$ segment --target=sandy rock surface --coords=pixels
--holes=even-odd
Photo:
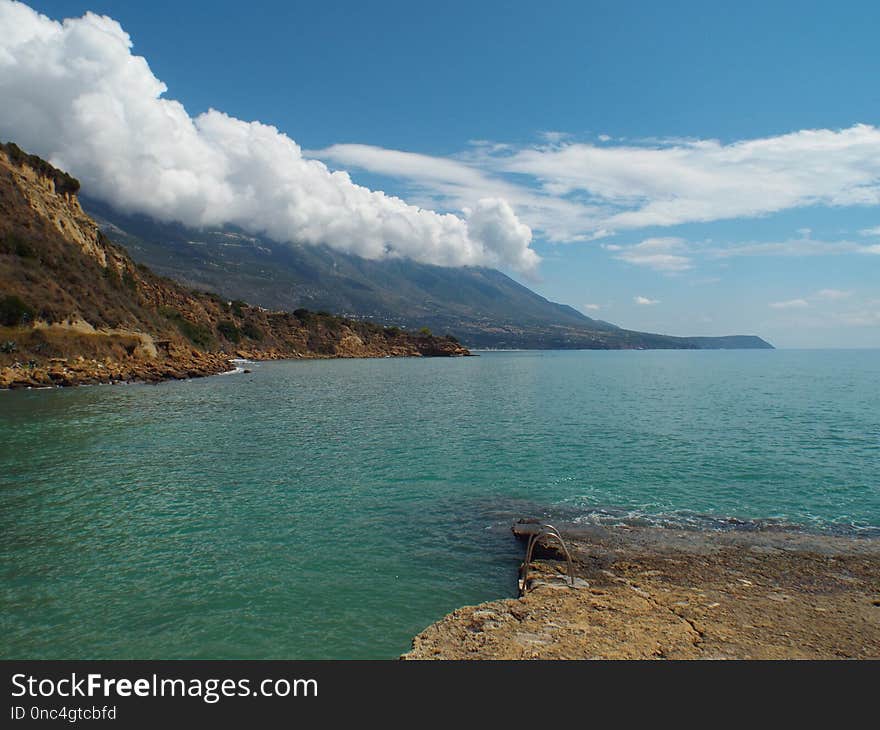
[[[880,540],[816,536],[793,533],[692,533],[655,529],[592,528],[565,534],[576,565],[578,584],[574,589],[565,584],[566,565],[550,548],[533,564],[531,589],[526,595],[458,609],[417,635],[405,659],[684,659],[880,658]]]

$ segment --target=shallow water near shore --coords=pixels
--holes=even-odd
[[[477,358],[295,361],[251,364],[252,373],[174,383],[0,393],[0,637],[0,656],[10,658],[390,658],[407,649],[412,635],[457,606],[513,595],[521,550],[508,531],[514,517],[539,513],[569,522],[660,524],[698,529],[801,529],[862,537],[880,535],[880,351],[652,351],[648,352],[491,352]]]

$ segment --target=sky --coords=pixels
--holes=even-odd
[[[152,2],[0,0],[0,99],[0,135],[52,159],[82,179],[87,189],[121,207],[198,226],[231,223],[284,240],[321,242],[368,257],[406,256],[438,265],[495,265],[541,294],[623,327],[680,335],[758,334],[780,347],[880,347],[880,51],[876,39],[880,8],[877,2],[589,2],[373,3],[305,2]]]

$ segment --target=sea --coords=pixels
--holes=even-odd
[[[177,382],[0,392],[0,658],[233,658],[340,659],[393,658],[408,649],[413,635],[458,606],[512,596],[522,549],[509,530],[514,520],[528,516],[565,524],[652,525],[674,530],[801,530],[837,534],[856,540],[880,537],[880,350],[745,350],[737,351],[554,351],[484,352],[472,358],[283,361],[248,364],[250,372]]]

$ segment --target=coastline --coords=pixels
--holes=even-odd
[[[562,530],[575,566],[576,586],[568,586],[566,563],[559,548],[542,541],[531,564],[529,590],[525,595],[459,608],[419,633],[402,659],[785,659],[880,658],[880,539],[784,531],[718,532],[664,528],[593,525]]]
[[[309,351],[251,350],[238,350],[233,353],[219,352],[205,352],[176,348],[171,356],[163,359],[134,359],[127,361],[101,360],[81,357],[53,358],[44,363],[32,365],[19,363],[0,367],[0,390],[36,388],[71,387],[86,385],[132,383],[150,383],[206,377],[247,371],[236,366],[236,361],[253,362],[294,359],[318,359],[408,357],[457,357],[470,356],[470,352],[460,345],[448,343],[440,338],[430,338],[438,342],[408,347],[393,347],[385,351],[341,352],[329,354]]]

